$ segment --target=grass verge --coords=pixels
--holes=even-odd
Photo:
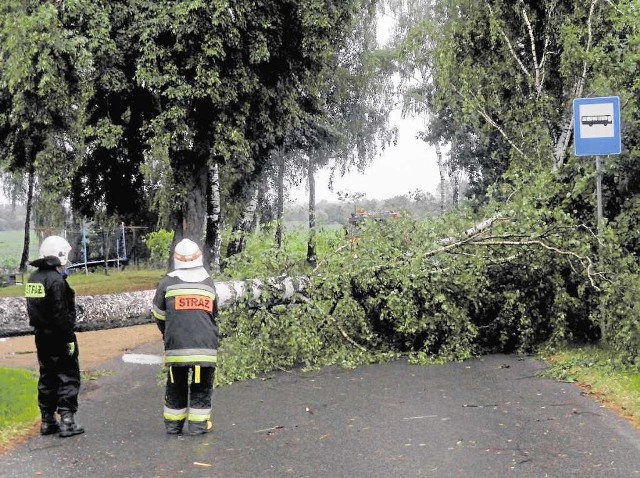
[[[39,410],[37,404],[37,378],[32,371],[14,369],[0,368],[0,450],[5,448],[15,440],[29,432],[39,417]]]
[[[39,433],[39,421],[40,413],[37,404],[37,374],[31,371],[15,369],[0,368],[0,454],[22,443],[27,439]],[[84,388],[91,390],[91,382],[112,375],[112,372],[99,370],[82,371],[81,378]]]
[[[625,366],[619,362],[613,353],[605,349],[593,346],[587,347],[574,347],[541,354],[541,358],[549,364],[549,368],[543,373],[544,377],[566,382],[575,383],[582,388],[584,392],[631,422],[635,427],[640,428],[640,373]]]

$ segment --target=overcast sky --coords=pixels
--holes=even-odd
[[[416,137],[417,133],[424,128],[422,118],[401,118],[399,111],[392,114],[390,122],[399,128],[397,145],[389,147],[373,160],[364,173],[353,172],[341,178],[335,178],[332,192],[328,189],[329,169],[316,172],[316,202],[323,200],[338,201],[338,191],[353,193],[364,193],[367,199],[386,199],[413,191],[417,189],[435,194],[439,179],[435,149]],[[308,202],[308,186],[306,182],[290,192],[290,198],[293,202],[304,203]]]
[[[367,199],[385,199],[406,194],[417,189],[435,194],[439,179],[435,149],[416,137],[418,132],[425,129],[423,118],[402,118],[399,110],[392,112],[390,119],[391,126],[397,126],[399,131],[397,144],[388,148],[373,160],[363,173],[353,172],[343,177],[334,178],[332,192],[328,188],[330,173],[328,169],[316,173],[316,202],[323,200],[338,201],[337,192],[364,193]],[[378,42],[383,45],[389,38],[394,22],[393,17],[383,12],[378,18],[377,27]],[[308,185],[305,180],[299,187],[289,191],[290,198],[293,202],[308,203]]]

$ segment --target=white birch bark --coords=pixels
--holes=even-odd
[[[435,142],[434,145],[436,153],[437,159],[437,163],[439,171],[440,179],[440,208],[441,212],[445,212],[445,202],[446,180],[446,166],[444,163],[443,157],[441,149],[439,142]]]
[[[276,222],[277,220],[275,235],[275,243],[277,248],[281,250],[282,246],[284,233],[284,183],[286,164],[286,156],[281,150],[277,155],[279,161],[277,177],[277,208],[276,215],[277,213]]]
[[[314,265],[317,263],[316,243],[316,220],[315,197],[315,163],[313,157],[309,157],[308,168],[309,201],[308,204],[308,212],[309,234],[307,248],[307,254],[306,259],[309,264]]]
[[[154,322],[151,313],[151,303],[156,290],[147,290],[136,292],[109,295],[77,296],[77,321],[76,330],[80,331],[108,329]],[[255,279],[242,281],[214,282],[218,309],[227,309],[243,300],[256,301],[268,293],[274,303],[288,303],[295,300],[296,296],[310,287],[310,280],[305,277],[295,278],[283,276],[270,278],[265,281]],[[31,334],[33,330],[28,324],[25,298],[0,298],[0,337],[6,337]]]
[[[535,95],[539,99],[545,95],[546,59],[552,53],[548,49],[550,42],[547,33],[543,39],[543,48],[540,53],[536,48],[536,34],[529,18],[524,0],[519,0],[523,15],[524,25],[528,38],[516,40],[516,44],[524,44],[528,43],[533,64],[530,70],[521,60],[516,51],[511,40],[505,32],[500,29],[499,33],[515,62],[517,67],[531,82]],[[549,132],[554,140],[552,155],[552,170],[557,170],[564,162],[573,131],[574,125],[573,113],[569,107],[561,123],[559,133],[554,135],[550,124]],[[571,91],[567,92],[571,100],[582,96],[587,74],[588,65],[586,59],[583,63],[581,75],[577,78],[574,86]],[[593,41],[592,22],[596,4],[599,0],[591,0],[586,26],[587,36],[585,48],[587,53],[591,50]],[[522,150],[516,147],[505,131],[498,126],[482,109],[478,107],[478,111],[488,123],[498,129],[505,139],[520,153],[524,154]],[[492,17],[494,13],[490,3],[486,2],[489,13]],[[549,17],[554,15],[553,8],[548,13]]]
[[[238,220],[232,232],[232,238],[228,248],[228,254],[233,255],[243,251],[246,243],[245,236],[248,232],[253,221],[257,207],[258,201],[258,184],[256,183],[251,186],[249,199]]]
[[[210,214],[207,218],[207,231],[210,231],[212,237],[207,237],[207,241],[211,241],[210,247],[210,252],[209,267],[212,274],[215,275],[219,274],[221,270],[221,255],[222,233],[221,208],[219,166],[217,162],[212,164],[209,172],[210,176],[211,196],[210,200],[211,204]]]

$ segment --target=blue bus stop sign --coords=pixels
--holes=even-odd
[[[621,154],[620,104],[619,97],[609,97],[581,98],[573,100],[575,156],[591,156]]]

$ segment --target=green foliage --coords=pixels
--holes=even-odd
[[[607,345],[618,353],[618,357],[625,363],[640,368],[640,268],[636,258],[621,253],[619,249],[610,247],[603,253],[603,267],[607,278],[603,283],[602,292],[598,309],[593,314],[593,320],[601,325],[605,331],[605,340]]]
[[[446,162],[449,170],[463,170],[469,178],[472,193],[481,196],[508,173],[557,168],[571,159],[571,104],[574,97],[619,95],[623,103],[623,142],[627,147],[622,156],[637,156],[638,134],[638,47],[640,43],[638,13],[633,1],[605,2],[558,2],[554,0],[530,1],[419,0],[410,2],[385,0],[398,19],[393,45],[398,70],[402,79],[405,110],[428,115],[428,127],[425,136],[431,142],[442,142],[452,146]],[[617,176],[627,183],[629,175],[637,179],[637,166],[632,166],[625,157],[626,168]]]
[[[54,3],[20,2],[11,0],[2,3],[0,14],[0,42],[2,53],[0,69],[0,95],[3,113],[0,117],[0,146],[5,169],[25,173],[34,170],[40,175],[42,191],[56,196],[58,200],[68,194],[68,182],[60,180],[72,175],[77,166],[69,150],[76,147],[75,129],[81,108],[69,106],[81,106],[84,87],[83,76],[79,71],[91,69],[82,46],[84,38],[71,34],[67,26],[68,15],[73,16],[76,8],[81,2],[71,2],[69,10],[59,11]]]
[[[278,369],[288,369],[295,365],[311,365],[313,358],[321,355],[323,343],[316,334],[312,333],[315,327],[311,317],[302,318],[295,314],[291,314],[287,306],[280,305],[271,307],[251,307],[241,314],[236,310],[225,311],[222,315],[219,332],[225,337],[220,348],[218,365],[217,382],[228,383],[238,380],[250,378]]]
[[[146,235],[143,240],[150,253],[149,263],[154,267],[163,267],[168,264],[174,232],[161,229],[162,230],[152,232]]]
[[[336,233],[319,254],[318,268],[307,273],[312,281],[302,300],[281,310],[267,293],[258,304],[242,304],[222,314],[222,329],[225,333],[222,372],[225,381],[246,377],[295,364],[314,366],[329,364],[353,365],[385,360],[403,354],[418,364],[464,359],[479,354],[494,352],[532,353],[542,347],[595,343],[603,339],[625,364],[636,366],[640,340],[637,291],[640,286],[636,257],[617,247],[618,239],[614,228],[608,228],[598,237],[586,220],[588,207],[592,207],[589,188],[580,182],[582,166],[571,162],[558,175],[537,171],[507,176],[508,181],[489,190],[492,197],[500,198],[479,212],[463,208],[440,218],[418,221],[411,218],[366,222],[355,246],[349,238]],[[224,273],[237,277],[266,277],[283,274],[300,275],[306,271],[294,266],[302,261],[304,250],[278,253],[249,249],[248,256],[230,265]],[[500,208],[503,212],[488,226],[464,233]]]

